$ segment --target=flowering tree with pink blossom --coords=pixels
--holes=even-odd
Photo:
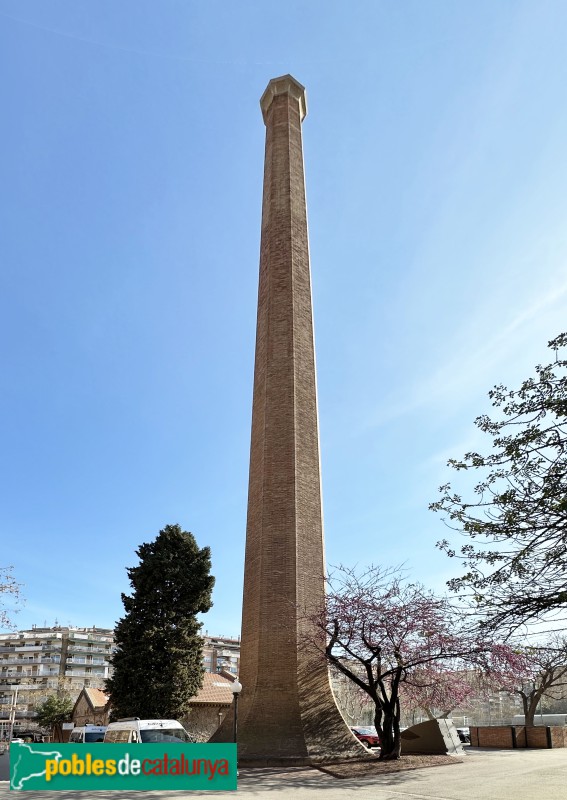
[[[386,569],[370,566],[361,573],[346,567],[338,567],[328,580],[325,613],[313,620],[314,625],[325,630],[327,643],[321,654],[332,667],[344,675],[369,696],[374,705],[374,723],[381,740],[381,759],[398,759],[401,752],[400,729],[400,693],[406,685],[416,690],[421,682],[429,684],[434,670],[465,668],[485,647],[460,621],[459,616],[446,598],[439,598],[420,584],[408,582],[399,569]],[[317,647],[317,636],[307,645]]]
[[[551,633],[537,644],[529,645],[523,644],[516,646],[505,644],[492,646],[491,651],[483,655],[485,680],[490,687],[521,696],[526,726],[533,726],[538,705],[544,697],[554,698],[567,688],[567,638],[561,633]]]
[[[400,694],[401,703],[404,710],[422,710],[429,719],[450,717],[452,711],[469,698],[478,693],[479,681],[475,670],[459,668],[459,658],[453,666],[450,659],[444,659],[440,662],[432,662],[412,672],[403,683]]]

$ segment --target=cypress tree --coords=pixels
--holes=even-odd
[[[126,569],[133,590],[131,595],[121,594],[126,614],[118,622],[115,631],[116,650],[112,661],[115,673],[105,684],[110,698],[113,718],[136,716],[142,718],[178,718],[188,712],[190,700],[202,686],[203,677],[201,624],[195,615],[209,611],[214,578],[209,574],[211,566],[210,547],[199,548],[192,534],[182,530],[179,525],[167,525],[152,543],[143,543],[136,551],[140,565]]]

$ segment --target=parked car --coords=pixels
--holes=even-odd
[[[19,730],[15,732],[15,736],[19,741],[20,739],[25,743],[27,742],[32,743],[42,743],[45,741],[45,737],[43,733],[40,729],[31,729],[27,730]]]
[[[109,723],[104,734],[104,743],[177,743],[189,743],[195,742],[195,738],[185,730],[177,720],[143,720],[136,717],[122,719]]]
[[[380,739],[374,726],[351,726],[351,730],[358,739],[369,748],[380,746]]]
[[[470,729],[467,727],[456,728],[461,743],[465,743],[470,744]]]
[[[106,730],[106,726],[100,726],[89,724],[74,728],[70,735],[69,743],[73,744],[82,743],[88,743],[103,742]]]

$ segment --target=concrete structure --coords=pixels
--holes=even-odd
[[[534,716],[533,724],[536,726],[567,726],[567,714],[545,714],[538,711]],[[512,717],[512,725],[525,725],[525,714],[520,714]]]
[[[314,631],[307,618],[323,609],[324,600],[324,563],[319,446],[310,272],[301,125],[306,113],[305,88],[289,75],[271,80],[260,101],[266,132],[259,287],[242,627],[240,680],[243,688],[239,704],[239,759],[244,763],[308,763],[347,755],[365,757],[365,751],[349,731],[336,706],[330,686],[326,662],[301,646]],[[219,734],[230,737],[230,723],[228,719]],[[324,636],[317,634],[320,647],[324,647]]]
[[[401,733],[402,755],[416,754],[463,755],[463,748],[457,731],[451,719],[436,719],[426,721],[408,728]]]

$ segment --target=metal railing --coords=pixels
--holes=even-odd
[[[104,671],[94,672],[90,672],[80,670],[74,671],[65,672],[65,676],[70,678],[87,676],[93,678],[103,678],[105,674]]]

